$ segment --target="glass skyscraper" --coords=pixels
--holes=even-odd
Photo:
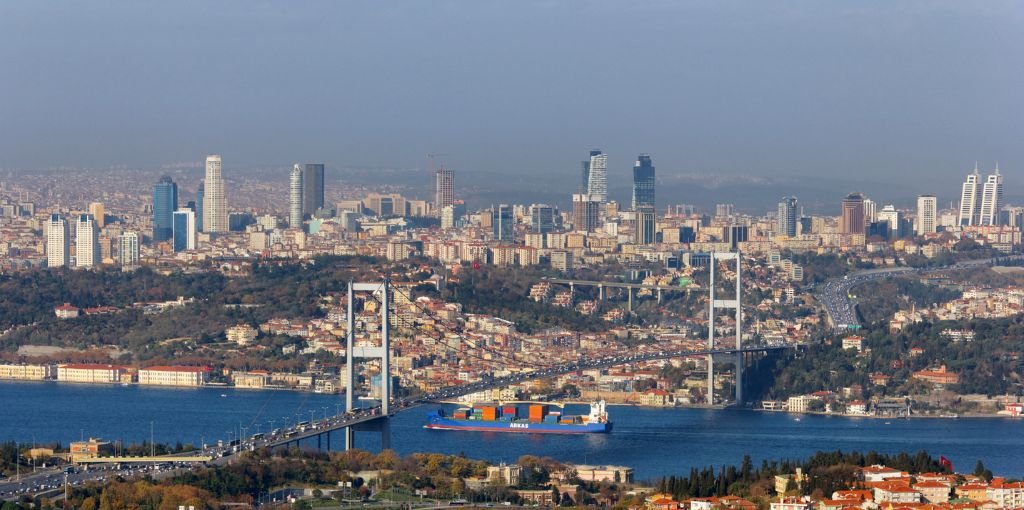
[[[633,168],[633,181],[632,210],[637,211],[644,206],[655,207],[655,167],[653,166],[649,155],[645,154],[640,154]]]
[[[492,209],[492,224],[494,240],[502,242],[512,242],[514,239],[514,226],[515,216],[511,205],[502,204]]]
[[[778,228],[777,230],[779,235],[791,238],[797,236],[797,201],[796,197],[784,197],[778,205],[777,214]]]
[[[305,164],[304,167],[302,180],[303,184],[303,205],[302,212],[305,217],[310,217],[320,209],[324,207],[325,194],[324,181],[324,164]]]
[[[195,212],[188,209],[182,209],[173,213],[173,250],[176,252],[195,249],[196,231],[196,227]]]
[[[153,219],[152,223],[153,231],[153,242],[159,242],[171,239],[173,234],[173,213],[178,209],[178,201],[177,186],[170,177],[165,175],[153,186]]]

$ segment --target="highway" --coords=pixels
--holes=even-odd
[[[826,311],[833,328],[838,331],[845,330],[852,326],[862,326],[856,311],[856,303],[849,297],[851,289],[865,283],[899,275],[933,273],[960,270],[992,264],[997,261],[1021,260],[1024,256],[1017,255],[1003,257],[965,261],[943,268],[922,268],[918,269],[906,267],[892,268],[882,268],[861,271],[827,281],[815,296]]]

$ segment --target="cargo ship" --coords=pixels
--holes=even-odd
[[[474,405],[457,409],[449,416],[443,409],[428,415],[428,422],[423,426],[428,429],[557,434],[609,433],[612,429],[612,424],[608,419],[605,400],[590,403],[590,412],[586,415],[568,415],[550,409],[554,407],[564,408],[564,405],[531,403],[525,416],[520,416],[520,408],[515,405]]]

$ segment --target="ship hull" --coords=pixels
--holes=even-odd
[[[438,430],[450,430],[488,432],[520,433],[555,434],[580,434],[607,433],[611,432],[612,423],[575,424],[539,423],[519,421],[508,422],[504,421],[458,420],[433,416],[423,428]]]

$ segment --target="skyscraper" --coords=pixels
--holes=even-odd
[[[99,241],[98,236],[99,232],[95,220],[88,214],[81,214],[76,223],[76,267],[83,268],[93,267],[101,262]]]
[[[635,239],[635,243],[643,245],[651,244],[655,242],[656,234],[656,217],[655,210],[653,205],[638,205],[634,211],[636,216]]]
[[[135,266],[139,264],[140,257],[139,254],[139,235],[135,232],[128,231],[121,234],[119,238],[119,258],[122,266]]]
[[[792,238],[797,235],[797,201],[796,197],[784,197],[778,205],[777,215],[778,227],[778,235]]]
[[[304,177],[303,172],[299,164],[295,164],[290,174],[289,187],[289,228],[301,228],[303,220],[303,214],[304,204],[303,195],[304,191],[303,180]]]
[[[575,231],[588,232],[596,230],[599,226],[599,219],[600,203],[594,200],[587,194],[573,194],[572,198],[573,202],[573,227]]]
[[[492,208],[492,225],[494,240],[501,242],[508,242],[510,243],[514,241],[514,227],[515,217],[512,205],[502,204]]]
[[[320,209],[324,207],[325,200],[324,169],[324,164],[305,164],[303,171],[303,206],[302,211],[304,217],[310,217]]]
[[[554,224],[555,210],[552,206],[544,204],[534,204],[530,206],[531,228],[534,233],[540,233],[544,234],[554,230]]]
[[[633,168],[633,183],[632,208],[635,212],[642,206],[646,206],[655,207],[655,168],[652,164],[650,157],[646,154],[640,154]]]
[[[67,221],[59,214],[53,213],[46,225],[46,230],[47,242],[46,246],[48,267],[65,267],[69,265],[70,253],[70,230]]]
[[[590,159],[581,162],[581,174],[582,178],[581,183],[581,187],[578,189],[582,192],[586,192],[589,187],[590,165]]]
[[[961,226],[968,226],[980,224],[980,216],[982,200],[982,187],[979,186],[980,182],[980,176],[976,163],[973,173],[968,175],[962,186],[962,190],[958,223]]]
[[[181,209],[173,213],[173,240],[172,247],[175,252],[190,250],[196,249],[196,223],[194,210],[186,209]]]
[[[936,221],[937,217],[937,199],[935,195],[920,195],[917,200],[917,209],[916,213],[917,219],[916,235],[920,236],[930,233],[935,233],[937,229]]]
[[[209,155],[206,159],[205,183],[203,207],[203,226],[205,232],[216,233],[228,232],[229,228],[228,213],[225,192],[225,187],[222,172],[222,160],[220,155]]]
[[[878,222],[886,222],[889,226],[891,234],[898,234],[901,219],[899,211],[891,204],[884,206],[881,211],[878,212],[877,217]]]
[[[998,168],[998,163],[993,174],[987,176],[982,192],[982,198],[980,207],[979,222],[982,225],[1000,225],[1000,219],[1001,211],[1003,204],[1003,180]]]
[[[204,232],[203,214],[204,208],[205,186],[205,181],[201,180],[197,189],[196,210],[195,208],[196,216],[196,220],[197,232]]]
[[[591,151],[591,155],[589,167],[587,193],[591,200],[602,204],[608,202],[607,177],[607,156],[597,149]]]
[[[863,201],[864,212],[865,216],[865,223],[866,225],[877,221],[877,204],[872,200],[866,197]]]
[[[440,211],[445,207],[454,203],[454,171],[441,168],[435,172],[435,210]]]
[[[177,184],[173,182],[170,176],[161,176],[159,181],[153,186],[153,209],[152,234],[154,242],[159,242],[167,240],[171,238],[173,229],[172,222],[172,217],[173,213],[178,207],[178,201]]]
[[[95,220],[98,227],[102,229],[105,225],[105,213],[104,204],[100,202],[94,202],[89,204],[89,212]]]
[[[864,195],[858,192],[848,194],[842,201],[841,206],[841,228],[840,232],[843,234],[865,234]]]

